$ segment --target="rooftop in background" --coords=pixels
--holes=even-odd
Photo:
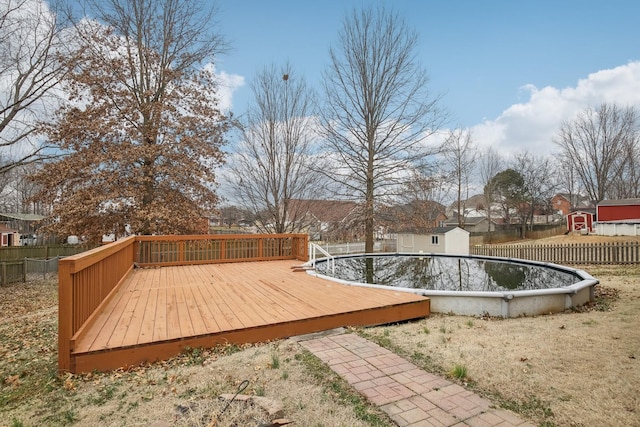
[[[0,217],[3,217],[16,220],[29,221],[39,221],[43,220],[46,216],[35,214],[12,213],[0,213]]]

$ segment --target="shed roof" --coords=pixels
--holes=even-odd
[[[433,234],[445,234],[457,228],[468,233],[470,233],[469,232],[460,228],[456,226],[446,226],[444,227],[437,227],[433,229]]]
[[[583,208],[585,209],[580,209],[572,211],[567,214],[567,216],[571,216],[581,214],[587,214],[595,216],[596,212],[595,209],[587,208]]]
[[[598,206],[617,206],[636,205],[640,205],[640,198],[631,198],[629,199],[608,200],[604,200],[598,203]]]

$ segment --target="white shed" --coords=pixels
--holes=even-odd
[[[433,229],[432,233],[428,234],[398,233],[397,242],[397,252],[411,252],[438,253],[462,255],[469,255],[469,232],[458,227],[440,227]]]

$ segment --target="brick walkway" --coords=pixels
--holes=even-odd
[[[367,398],[382,409],[401,427],[452,426],[458,427],[469,426],[479,427],[500,426],[534,427],[534,425],[521,419],[511,412],[493,407],[490,401],[482,398],[458,385],[425,371],[390,351],[355,334],[344,333],[316,338],[302,339],[299,343],[322,360]]]

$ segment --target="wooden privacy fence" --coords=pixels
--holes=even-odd
[[[510,258],[514,258],[562,264],[640,264],[640,242],[608,242],[606,243],[584,243],[557,245],[482,245],[471,247],[470,251],[472,255],[492,256]]]
[[[104,246],[76,255],[61,259],[58,266],[59,286],[58,365],[61,372],[71,371],[71,355],[76,337],[89,325],[101,306],[107,303],[135,266],[163,266],[212,263],[293,259],[304,261],[308,260],[308,236],[303,234],[263,235],[212,235],[190,236],[132,236]]]
[[[24,261],[9,261],[7,262],[0,262],[0,285],[6,285],[11,283],[20,282],[26,282],[26,270]]]
[[[61,257],[74,255],[85,251],[91,248],[84,245],[48,245],[46,246],[12,246],[0,248],[0,261],[5,261],[22,260],[25,258],[37,258],[46,259],[56,257]]]
[[[55,258],[43,259],[38,259],[24,258],[23,260],[15,261],[6,261],[0,262],[0,285],[5,285],[18,282],[26,282],[29,275],[36,273],[41,274],[43,279],[48,275],[46,274],[57,273],[58,269],[58,262],[61,257],[53,257]]]

